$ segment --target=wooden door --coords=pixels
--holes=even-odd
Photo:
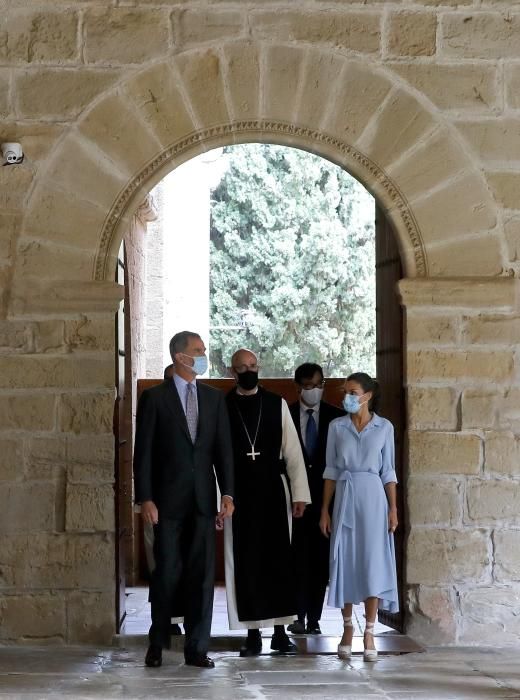
[[[404,581],[404,547],[405,517],[403,492],[404,470],[405,406],[403,376],[403,319],[402,310],[398,300],[396,286],[402,275],[402,265],[395,235],[390,223],[382,210],[376,206],[376,367],[377,377],[381,387],[382,398],[379,412],[394,424],[396,448],[396,471],[399,484],[397,490],[397,500],[399,527],[395,535],[395,540],[400,608],[400,612],[396,614],[385,612],[379,612],[379,621],[400,631],[404,629],[404,610],[403,603]]]

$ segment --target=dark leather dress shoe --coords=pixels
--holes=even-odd
[[[277,651],[281,654],[293,654],[297,653],[297,646],[291,641],[287,635],[279,635],[273,634],[271,642],[271,650]]]
[[[260,655],[262,651],[262,641],[261,637],[258,639],[246,639],[245,643],[240,649],[240,657],[251,657]]]
[[[151,667],[160,667],[162,664],[162,648],[158,646],[154,645],[149,645],[145,658],[145,662],[146,666]]]
[[[185,657],[185,664],[189,666],[193,666],[201,668],[214,668],[215,664],[213,660],[206,655],[195,655]]]
[[[320,626],[318,622],[308,622],[306,628],[306,634],[317,635],[321,634],[321,630]]]
[[[301,621],[298,620],[288,625],[287,630],[292,633],[295,634],[305,634],[306,629],[305,627],[305,623]]]

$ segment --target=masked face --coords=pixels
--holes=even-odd
[[[358,413],[363,405],[368,402],[366,401],[368,400],[362,401],[361,400],[366,394],[359,395],[353,394],[346,394],[343,400],[343,407],[346,412],[352,414]]]
[[[237,382],[240,387],[244,390],[249,391],[253,389],[257,386],[258,382],[258,371],[248,370],[237,374]]]
[[[208,367],[208,359],[206,355],[198,356],[191,356],[183,353],[182,355],[185,359],[190,358],[193,360],[193,365],[190,365],[188,360],[185,362],[179,360],[180,363],[190,370],[196,375],[202,375],[207,371]]]
[[[317,405],[321,400],[324,392],[323,388],[317,387],[307,389],[303,388],[301,390],[301,397],[305,404],[310,407]]]

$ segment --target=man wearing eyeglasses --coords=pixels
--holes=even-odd
[[[329,573],[329,542],[321,533],[319,527],[328,428],[331,421],[344,415],[344,411],[322,400],[325,384],[322,367],[314,363],[304,363],[295,370],[294,380],[298,388],[299,400],[290,406],[290,412],[297,430],[304,456],[312,503],[306,510],[304,516],[294,524],[293,539],[293,548],[298,608],[298,620],[289,626],[289,631],[295,634],[320,634],[321,630],[319,625]]]
[[[287,404],[283,398],[258,386],[258,359],[252,351],[241,349],[234,353],[230,369],[237,386],[228,394],[227,401],[231,430],[235,468],[235,511],[232,522],[224,522],[227,603],[230,629],[248,629],[247,638],[240,652],[240,656],[255,656],[262,652],[261,627],[274,627],[270,648],[282,654],[296,653],[296,647],[286,634],[284,626],[296,618],[296,599],[291,558],[291,536],[293,519],[301,518],[310,499],[303,455]]]

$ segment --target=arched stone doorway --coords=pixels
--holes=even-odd
[[[67,131],[38,174],[25,210],[6,306],[11,322],[39,322],[38,374],[22,369],[22,386],[41,389],[42,410],[56,411],[56,422],[48,426],[55,444],[64,448],[64,477],[55,499],[66,547],[102,543],[103,556],[95,572],[90,568],[86,595],[80,574],[63,583],[70,620],[83,619],[86,607],[96,611],[95,620],[88,626],[69,624],[67,639],[109,639],[114,628],[112,563],[114,555],[111,454],[107,447],[113,404],[113,315],[122,292],[112,281],[118,246],[133,213],[151,187],[175,165],[206,149],[234,141],[261,140],[308,149],[346,168],[375,195],[394,226],[406,278],[401,287],[415,346],[407,355],[408,383],[418,383],[413,392],[414,427],[424,432],[411,445],[419,462],[441,445],[448,455],[457,444],[464,474],[480,474],[482,436],[463,431],[474,424],[459,421],[455,385],[461,376],[477,381],[484,370],[491,380],[506,383],[512,372],[511,352],[500,350],[489,373],[484,354],[465,347],[444,317],[473,309],[512,314],[516,305],[513,281],[502,277],[502,244],[495,204],[476,164],[451,127],[430,102],[389,69],[353,59],[332,50],[246,41],[225,43],[219,50],[195,48],[126,76],[122,83],[102,94]],[[439,639],[454,641],[460,632],[457,622],[457,583],[483,570],[487,545],[480,533],[454,529],[451,514],[441,521],[449,524],[440,532],[416,512],[418,528],[412,520],[413,557],[409,550],[410,618],[417,635],[432,629]],[[60,323],[73,335],[72,353],[58,358],[44,356]],[[437,423],[424,415],[425,396],[431,402],[434,388],[421,386],[424,380],[441,383],[445,396]],[[426,550],[446,562],[446,574],[434,577],[420,568]],[[442,552],[468,544],[476,554],[462,573],[455,560]],[[74,460],[80,437],[90,435],[81,464],[90,464],[90,470],[76,470]],[[86,564],[79,551],[72,559],[75,572]],[[435,319],[428,325],[419,317],[433,308]],[[439,622],[434,620],[439,603],[447,612]],[[439,337],[450,346],[436,352]],[[456,468],[440,464],[441,475]],[[464,277],[482,277],[478,284]]]

